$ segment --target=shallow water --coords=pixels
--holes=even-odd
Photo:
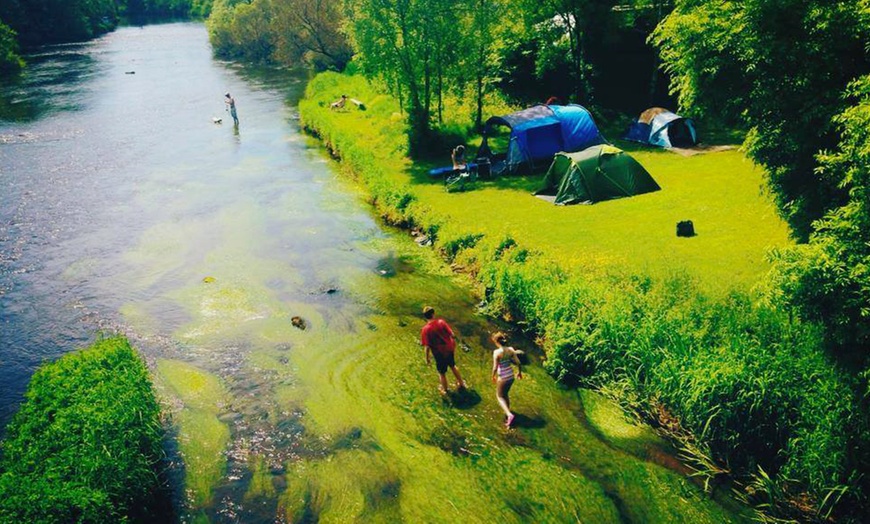
[[[505,431],[489,379],[489,333],[499,327],[476,313],[476,300],[429,249],[417,246],[407,235],[383,228],[373,217],[359,190],[340,176],[319,145],[300,133],[296,109],[306,78],[294,72],[242,69],[212,59],[202,24],[184,23],[122,28],[94,42],[42,49],[23,78],[4,81],[0,103],[0,373],[0,425],[9,421],[36,365],[88,344],[98,330],[123,331],[146,357],[169,416],[167,448],[179,522],[454,521],[720,522],[739,518],[686,480],[664,444],[648,428],[628,422],[614,406],[589,391],[561,391],[541,369],[531,344],[516,335],[514,343],[534,354],[528,375],[512,389],[518,428]],[[451,321],[462,339],[458,359],[471,391],[442,398],[417,342],[423,304],[432,304]],[[227,90],[236,98],[241,126],[228,125],[222,97]]]

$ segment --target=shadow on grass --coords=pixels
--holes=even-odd
[[[515,417],[512,424],[512,428],[537,429],[542,429],[547,425],[547,421],[541,417],[537,416],[528,416],[518,412],[514,412]]]
[[[478,392],[471,389],[466,388],[461,390],[450,390],[444,397],[445,403],[453,407],[460,409],[469,409],[475,406],[481,402],[482,398]]]
[[[492,188],[501,190],[520,191],[532,193],[540,189],[547,168],[545,167],[530,175],[503,175],[490,178],[479,178],[475,181],[466,183],[463,192],[473,191],[482,188]],[[439,167],[429,163],[417,162],[407,171],[410,176],[412,185],[435,185],[444,187],[447,192],[443,176],[433,176],[429,175],[430,168]]]

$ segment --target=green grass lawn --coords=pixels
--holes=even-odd
[[[450,220],[474,225],[482,231],[511,235],[520,245],[547,253],[567,266],[601,264],[657,276],[664,273],[687,272],[714,288],[753,283],[767,268],[764,258],[766,249],[788,243],[786,226],[776,215],[774,207],[761,191],[761,172],[737,150],[731,150],[685,157],[670,152],[638,151],[632,153],[662,187],[658,192],[589,205],[555,206],[530,194],[541,184],[542,175],[480,182],[461,193],[447,193],[440,184],[425,180],[416,168],[410,178],[422,200],[447,214]],[[697,236],[690,238],[676,237],[676,223],[681,220],[693,220]]]
[[[769,268],[764,256],[769,248],[789,244],[787,226],[777,215],[771,199],[763,190],[763,172],[736,148],[687,156],[613,139],[614,144],[630,152],[650,173],[663,190],[653,193],[590,205],[556,206],[533,196],[544,176],[502,177],[469,185],[464,192],[447,192],[441,182],[428,176],[429,169],[449,164],[449,149],[445,149],[443,161],[413,162],[403,152],[404,122],[393,99],[377,93],[361,78],[334,75],[318,81],[319,90],[304,114],[342,128],[341,132],[355,136],[358,143],[365,143],[373,160],[396,167],[381,175],[409,186],[418,199],[443,218],[448,230],[451,225],[499,236],[511,235],[521,246],[541,252],[565,267],[588,271],[604,270],[647,274],[654,277],[672,274],[687,274],[701,282],[702,288],[714,293],[723,292],[735,286],[749,287]],[[328,103],[346,90],[366,102],[366,111],[351,109],[319,118],[317,111],[327,111]],[[697,236],[684,239],[676,236],[676,222],[692,219]]]

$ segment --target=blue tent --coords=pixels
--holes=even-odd
[[[666,148],[675,147],[690,147],[697,144],[697,135],[693,120],[683,117],[663,108],[655,107],[646,110],[633,122],[624,138],[630,140]]]
[[[527,109],[507,115],[491,117],[487,120],[483,135],[483,140],[477,156],[503,161],[501,169],[497,169],[498,162],[493,162],[493,171],[505,171],[512,174],[522,171],[531,172],[540,167],[548,167],[556,153],[578,151],[590,146],[605,143],[589,112],[581,105],[537,105]],[[487,140],[500,125],[511,129],[507,151],[502,155],[494,155],[490,149]]]

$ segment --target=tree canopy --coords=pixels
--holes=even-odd
[[[291,66],[309,66],[319,70],[344,69],[352,55],[350,47],[340,28],[343,19],[340,8],[340,0],[216,0],[207,23],[211,42],[216,55],[227,59],[239,59],[260,63],[279,63]]]
[[[212,0],[0,0],[0,24],[6,23],[18,37],[17,42],[26,47],[48,44],[87,40],[114,29],[122,16],[138,16],[142,15],[161,16],[207,16],[211,8]],[[5,40],[8,36],[4,33],[0,40],[0,51],[5,50]]]

